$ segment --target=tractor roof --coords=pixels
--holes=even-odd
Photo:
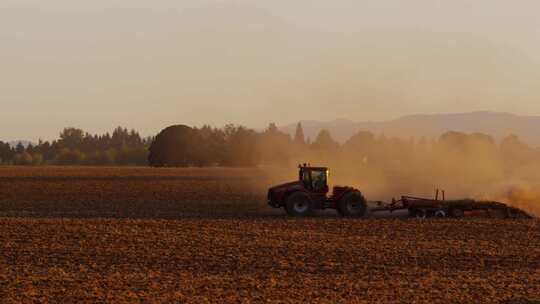
[[[307,167],[302,167],[300,168],[305,169],[317,171],[325,171],[329,169],[326,167],[317,167],[305,166]]]

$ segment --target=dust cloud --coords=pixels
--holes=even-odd
[[[436,189],[445,190],[446,199],[470,198],[480,200],[493,200],[503,202],[540,217],[540,151],[526,145],[515,136],[509,136],[498,143],[488,135],[476,133],[470,134],[455,132],[449,132],[436,139],[411,139],[388,138],[382,135],[377,136],[367,132],[360,132],[344,144],[330,149],[319,149],[307,148],[293,158],[286,174],[283,170],[276,170],[273,174],[274,180],[289,180],[297,178],[296,173],[289,169],[296,163],[308,163],[319,166],[326,166],[330,168],[330,186],[343,185],[353,186],[361,190],[368,200],[378,200],[389,201],[394,197],[406,195],[434,198]]]

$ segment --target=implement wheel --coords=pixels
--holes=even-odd
[[[353,191],[355,192],[350,192],[344,195],[341,199],[337,204],[337,210],[340,215],[346,217],[361,217],[365,216],[367,208],[367,204],[365,199],[363,195],[358,191]]]
[[[422,209],[409,209],[409,217],[414,218],[423,219],[427,218],[428,215],[426,210]]]
[[[289,196],[286,200],[286,204],[285,209],[288,215],[293,216],[306,216],[312,214],[313,210],[311,200],[308,195],[302,192],[295,192]]]
[[[464,210],[460,208],[452,208],[454,209],[450,209],[450,216],[454,218],[460,218],[464,217]]]
[[[445,210],[441,209],[437,210],[436,210],[434,214],[436,216],[434,217],[441,218],[446,218],[447,216],[447,212]]]

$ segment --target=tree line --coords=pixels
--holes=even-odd
[[[138,132],[126,128],[118,127],[111,133],[107,133],[100,135],[93,135],[76,128],[65,128],[60,134],[58,139],[50,142],[41,140],[36,144],[29,144],[26,146],[19,142],[14,148],[7,143],[0,141],[0,163],[4,164],[21,165],[146,165],[148,156],[148,148],[153,138],[142,138]]]
[[[42,141],[35,145],[13,147],[0,141],[0,160],[3,164],[26,165],[148,165],[161,167],[170,166],[180,167],[199,166],[250,167],[264,165],[289,167],[299,163],[310,162],[340,168],[354,168],[355,174],[370,174],[374,179],[383,172],[397,176],[407,176],[418,179],[451,174],[461,174],[463,178],[480,177],[490,178],[518,170],[521,175],[540,168],[540,151],[527,145],[514,135],[508,136],[498,143],[489,135],[477,133],[469,134],[457,132],[448,132],[435,139],[417,138],[393,138],[362,131],[356,133],[344,143],[337,143],[327,130],[321,130],[314,139],[306,138],[300,122],[293,137],[281,131],[272,123],[264,131],[257,131],[241,126],[229,124],[222,128],[215,128],[208,125],[199,128],[180,125],[168,127],[154,137],[144,138],[136,131],[118,127],[111,133],[93,135],[76,128],[66,128],[60,134],[58,139],[50,142]]]
[[[284,164],[288,162],[289,149],[293,148],[290,136],[279,131],[275,124],[271,124],[265,131],[259,132],[240,126],[229,124],[222,128],[213,128],[208,125],[198,128],[193,128],[183,125],[179,125],[168,127],[158,134],[150,147],[149,162],[150,166],[178,166],[182,167],[193,166],[200,166],[251,167],[266,163],[279,164]]]
[[[278,165],[288,166],[307,161],[337,165],[360,164],[381,167],[395,168],[418,162],[425,164],[436,160],[443,163],[459,162],[461,166],[471,165],[489,160],[511,167],[521,166],[532,163],[540,162],[540,151],[527,145],[514,135],[509,135],[499,143],[492,137],[486,134],[476,133],[469,134],[450,131],[435,139],[419,138],[395,138],[364,131],[359,131],[342,144],[338,143],[327,130],[321,130],[313,140],[305,137],[301,123],[298,123],[294,137],[282,132],[274,124],[270,124],[264,131],[258,132],[240,126],[228,125],[221,129],[208,126],[193,128],[184,125],[170,126],[157,135],[150,148],[149,163],[153,166],[239,166]]]
[[[219,166],[266,166],[291,168],[300,163],[327,166],[337,173],[331,181],[335,184],[360,184],[371,196],[382,198],[386,195],[409,193],[427,195],[437,186],[443,187],[453,195],[473,196],[495,193],[493,187],[505,188],[503,184],[527,180],[540,180],[540,150],[529,146],[513,134],[498,141],[486,134],[448,131],[437,138],[395,138],[364,131],[359,131],[342,144],[334,140],[328,131],[322,129],[313,140],[305,137],[300,123],[293,136],[282,132],[272,123],[264,130],[259,132],[239,126],[229,125],[221,129],[208,126],[193,128],[183,125],[169,127],[156,136],[150,148],[149,165],[158,167]]]

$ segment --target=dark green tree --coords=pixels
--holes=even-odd
[[[323,151],[333,151],[338,149],[339,147],[339,143],[338,143],[332,138],[330,134],[327,130],[324,129],[320,131],[315,140],[311,145],[313,149]]]
[[[201,136],[197,130],[185,125],[175,125],[162,130],[156,137],[149,150],[150,150],[148,161],[151,166],[162,167],[166,166],[177,167],[184,167],[197,165],[197,159],[201,150],[200,151]]]
[[[304,132],[302,126],[303,125],[299,122],[298,122],[295,133],[294,142],[298,147],[304,147],[306,144]]]

